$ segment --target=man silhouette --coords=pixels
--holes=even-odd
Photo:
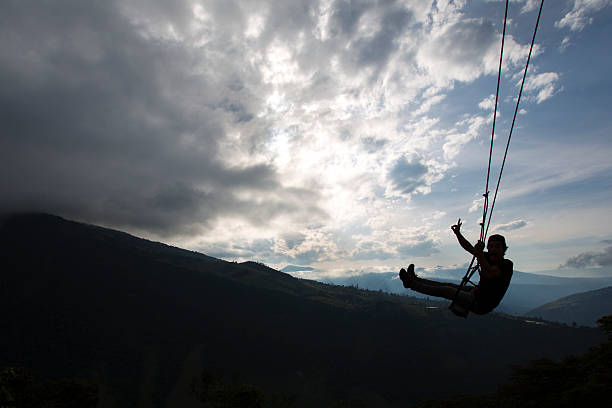
[[[419,278],[414,271],[414,264],[410,264],[407,270],[401,269],[399,275],[405,288],[409,288],[423,294],[444,298],[454,301],[458,308],[478,314],[485,314],[490,312],[498,306],[506,292],[513,274],[513,262],[504,258],[507,248],[505,238],[501,235],[496,234],[489,237],[487,245],[487,251],[484,251],[484,243],[480,240],[474,247],[464,238],[460,231],[462,224],[460,218],[457,223],[451,227],[457,238],[460,245],[478,260],[480,280],[476,286],[463,286]]]

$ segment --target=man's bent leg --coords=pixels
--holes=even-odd
[[[458,302],[467,307],[473,303],[474,295],[471,287],[463,287],[459,290],[459,285],[448,283],[439,282],[418,278],[411,281],[410,287],[417,292],[431,296],[440,297]]]
[[[448,286],[453,287],[457,289],[459,285],[453,284],[455,283],[445,282],[441,282],[418,277],[417,276],[415,280],[424,284],[431,286]]]

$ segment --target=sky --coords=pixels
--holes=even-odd
[[[5,0],[0,3],[0,212],[40,211],[114,228],[231,261],[257,261],[279,269],[291,264],[296,275],[308,278],[395,271],[411,262],[426,272],[465,265],[471,258],[458,245],[450,227],[461,217],[463,234],[474,243],[478,237],[487,170],[505,2],[500,0],[315,0],[267,1],[127,0],[102,2]],[[612,0],[547,0],[544,7],[489,232],[505,234],[516,270],[580,276],[590,270],[612,277],[612,129],[609,94],[612,89]],[[493,195],[540,4],[534,0],[512,0],[509,6],[490,186]]]

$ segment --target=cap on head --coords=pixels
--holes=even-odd
[[[488,242],[494,241],[499,242],[501,242],[505,250],[508,248],[506,244],[506,242],[504,236],[498,234],[494,234],[489,237]]]

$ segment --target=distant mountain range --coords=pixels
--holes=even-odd
[[[297,278],[253,262],[235,264],[108,229],[70,221],[55,216],[40,214],[3,217],[0,224],[0,366],[24,367],[42,377],[55,378],[65,377],[86,379],[99,385],[101,407],[201,407],[190,387],[203,371],[219,371],[238,382],[257,386],[269,395],[291,395],[294,407],[333,406],[349,399],[368,406],[399,407],[431,396],[442,397],[467,390],[492,391],[509,375],[508,364],[519,364],[541,357],[556,358],[581,352],[605,339],[599,330],[544,323],[537,324],[497,313],[460,319],[439,304],[410,297],[332,285]]]
[[[534,316],[548,320],[580,325],[595,326],[599,318],[605,315],[612,314],[612,287],[607,287],[601,289],[585,292],[564,297],[536,308],[526,313],[529,316]]]
[[[543,305],[569,295],[601,288],[612,285],[612,277],[607,278],[601,277],[577,278],[561,277],[526,273],[515,271],[511,284],[506,295],[497,310],[506,313],[516,315],[531,314],[532,310]],[[396,272],[372,273],[347,277],[328,278],[322,279],[323,282],[340,285],[352,286],[370,290],[381,290],[389,293],[406,294],[418,297],[426,297],[416,292],[405,289],[402,285]],[[435,279],[448,282],[459,283],[466,270],[454,269],[437,270],[434,275],[427,275],[427,279]],[[612,309],[608,308],[608,313],[612,313]],[[592,307],[598,309],[597,304]],[[598,301],[594,297],[592,301]]]

